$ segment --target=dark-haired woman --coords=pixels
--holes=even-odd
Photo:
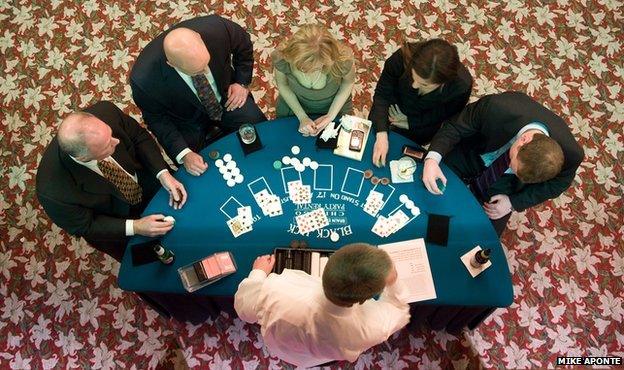
[[[390,57],[386,61],[381,75],[377,84],[369,117],[376,129],[376,140],[373,152],[373,163],[378,166],[385,165],[389,147],[387,130],[392,129],[421,145],[428,143],[440,127],[444,120],[461,111],[468,101],[472,86],[472,78],[469,72],[460,62],[456,47],[441,39],[434,39],[416,43],[406,43]]]

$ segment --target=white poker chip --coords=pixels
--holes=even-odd
[[[223,166],[219,168],[219,172],[222,174],[224,174],[229,170],[224,166]]]
[[[175,223],[175,221],[174,217],[170,216],[165,216],[164,218],[163,216],[163,221],[167,222],[171,222]]]
[[[215,161],[215,165],[219,168],[223,166],[224,164],[223,160],[222,159],[218,159]]]
[[[230,170],[235,168],[237,167],[237,163],[236,162],[232,160],[233,161],[228,162],[226,166],[226,168],[230,169]]]
[[[294,157],[292,158],[291,159],[290,163],[293,167],[295,166],[302,163],[300,161],[298,158]]]
[[[226,163],[231,161],[232,159],[232,155],[228,153],[223,156],[223,161],[226,162]]]
[[[299,172],[304,172],[305,170],[305,166],[302,164],[298,164],[294,166],[295,170]]]
[[[405,194],[401,194],[399,197],[400,202],[405,203],[409,200],[408,196]]]
[[[288,156],[284,156],[282,159],[282,163],[286,165],[292,164],[291,163],[291,158]]]
[[[409,201],[405,202],[405,206],[409,209],[411,210],[412,209],[417,208],[419,207],[415,207],[415,205],[413,201],[408,199],[408,200]]]
[[[240,170],[237,166],[236,168],[231,169],[231,171],[230,171],[233,176],[236,176],[240,174]]]
[[[412,209],[411,207],[411,212],[413,216],[418,216],[420,213],[420,209],[417,207],[413,207]]]
[[[227,186],[230,187],[234,187],[236,184],[235,180],[231,179],[227,180]]]
[[[223,174],[223,178],[226,182],[227,181],[233,178],[234,176],[229,172],[227,172]]]
[[[330,235],[330,239],[332,242],[336,242],[338,241],[340,237],[339,238],[338,232],[337,234],[334,230]]]
[[[319,165],[318,162],[314,161],[313,160],[310,164],[310,168],[313,170],[314,170],[318,169]]]
[[[244,176],[239,174],[234,177],[234,181],[239,184],[243,182],[244,180]]]
[[[297,155],[300,153],[300,148],[297,146],[293,146],[291,149],[292,154]]]
[[[305,157],[302,162],[304,166],[309,166],[311,162],[310,158],[309,157]]]

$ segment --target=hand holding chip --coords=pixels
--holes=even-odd
[[[253,264],[253,269],[255,270],[259,270],[264,271],[267,275],[271,273],[272,270],[275,263],[275,255],[271,254],[273,255],[265,255],[257,257]]]
[[[169,192],[169,205],[175,209],[180,209],[185,203],[187,199],[187,194],[185,189],[183,185],[170,174],[169,171],[165,171],[159,178],[159,180],[164,188]]]

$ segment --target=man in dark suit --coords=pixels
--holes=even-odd
[[[124,113],[111,102],[101,101],[81,112],[73,113],[66,117],[61,124],[57,135],[51,142],[43,154],[36,177],[36,188],[39,201],[50,218],[60,227],[73,235],[82,237],[97,249],[121,261],[129,237],[135,234],[149,236],[163,235],[173,227],[173,222],[163,220],[164,215],[151,215],[140,218],[140,214],[161,185],[170,192],[170,204],[176,208],[183,207],[187,195],[184,186],[171,175],[158,147],[151,135],[132,118]]]
[[[189,173],[198,176],[206,170],[207,165],[197,152],[210,143],[217,135],[214,131],[232,132],[242,124],[266,121],[265,117],[255,103],[248,89],[252,79],[253,63],[253,46],[248,33],[235,23],[214,14],[181,22],[158,36],[146,46],[139,56],[131,72],[130,81],[134,100],[141,110],[146,124],[155,135],[169,156],[179,164],[183,164]]]
[[[469,105],[460,113],[445,123],[432,140],[423,170],[423,183],[432,194],[442,194],[435,181],[439,179],[446,185],[446,180],[439,166],[441,158],[467,184],[475,195],[483,204],[484,209],[500,236],[513,210],[521,211],[560,195],[569,187],[584,156],[583,150],[575,140],[564,120],[525,94],[518,92],[505,92],[500,94],[488,95]]]

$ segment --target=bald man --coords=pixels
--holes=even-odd
[[[146,46],[137,59],[131,72],[130,81],[134,100],[141,110],[146,124],[155,135],[171,159],[184,166],[190,174],[200,176],[208,166],[202,157],[197,153],[211,142],[224,134],[235,131],[241,124],[265,121],[265,117],[255,103],[248,87],[251,82],[253,67],[253,46],[248,33],[235,23],[214,14],[181,22],[158,36]]]
[[[39,201],[52,221],[70,234],[83,238],[97,249],[121,261],[129,237],[133,235],[156,236],[165,235],[173,226],[172,222],[163,220],[164,215],[159,214],[139,217],[143,210],[156,191],[162,186],[170,192],[170,205],[175,209],[181,208],[186,201],[187,195],[184,186],[171,175],[158,147],[152,136],[132,118],[124,113],[111,102],[102,101],[79,112],[72,113],[63,120],[56,135],[43,154],[36,177],[36,188]]]

